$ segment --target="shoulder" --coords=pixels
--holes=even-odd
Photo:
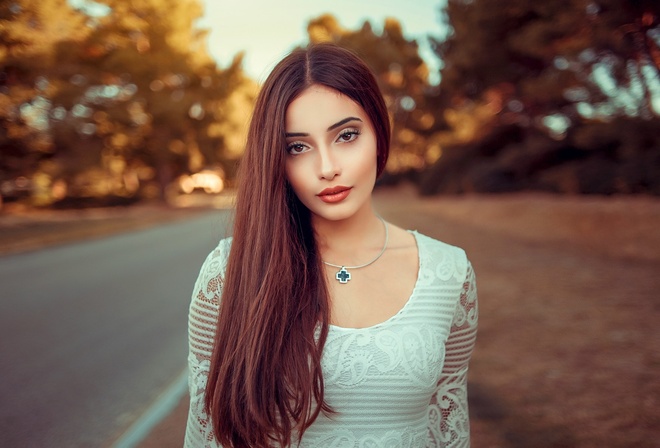
[[[465,280],[468,270],[470,264],[466,253],[462,248],[452,245],[415,231],[410,231],[415,237],[417,242],[420,255],[420,260],[430,268],[434,270],[440,278],[447,280],[451,278],[461,282]]]
[[[193,301],[202,297],[209,301],[215,302],[222,286],[223,279],[231,246],[232,237],[220,240],[217,246],[208,255],[202,265],[194,288],[193,297]]]
[[[209,254],[203,264],[202,271],[207,270],[218,271],[218,273],[225,268],[231,247],[232,237],[221,239],[218,244]]]
[[[461,248],[457,246],[454,246],[434,238],[421,233],[415,230],[409,231],[415,236],[419,246],[427,250],[437,252],[445,253],[449,253],[455,256],[460,257],[467,258],[465,251]]]

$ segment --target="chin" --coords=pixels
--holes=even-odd
[[[347,203],[343,204],[323,205],[310,208],[312,215],[317,218],[329,221],[340,221],[352,218],[354,216],[360,212],[367,204],[363,203],[358,207],[354,204]]]

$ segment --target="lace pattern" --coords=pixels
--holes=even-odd
[[[330,435],[323,437],[318,437],[312,441],[310,437],[306,436],[300,447],[344,448],[416,448],[425,446],[425,437],[415,434],[409,427],[403,430],[387,431],[381,434],[372,434],[358,438],[352,431],[339,429],[334,431]]]
[[[217,248],[208,256],[203,264],[193,291],[193,295],[189,311],[189,323],[188,332],[189,336],[188,375],[190,403],[184,446],[192,448],[214,448],[219,446],[214,436],[211,423],[208,416],[204,411],[204,395],[210,369],[210,361],[212,354],[222,283],[222,276],[224,272],[231,242],[230,238],[221,241]]]
[[[303,447],[469,447],[469,418],[467,402],[467,368],[476,337],[478,310],[474,272],[463,251],[414,232],[419,248],[420,269],[416,285],[408,302],[399,313],[381,324],[361,329],[349,329],[331,326],[322,359],[327,401],[339,413],[331,418],[321,415],[308,430],[300,442]],[[230,240],[223,240],[205,261],[194,289],[189,316],[189,381],[191,402],[186,433],[185,448],[218,447],[208,417],[203,411],[203,396],[208,376],[222,281],[230,244]]]
[[[427,447],[446,447],[457,448],[470,446],[469,427],[469,418],[467,396],[467,381],[468,365],[476,338],[478,314],[478,307],[475,276],[472,267],[468,264],[468,270],[459,301],[455,312],[450,335],[446,343],[446,350],[447,354],[442,374],[428,408],[429,429]]]

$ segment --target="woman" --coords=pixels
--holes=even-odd
[[[386,107],[372,72],[350,51],[324,43],[293,52],[277,65],[262,87],[255,106],[242,163],[232,239],[224,239],[205,261],[194,289],[189,318],[190,409],[185,446],[263,447],[270,446],[336,447],[375,447],[470,446],[466,383],[467,369],[476,334],[477,308],[474,274],[463,251],[415,232],[406,231],[384,221],[372,210],[371,195],[376,179],[384,170],[389,150],[390,127]]]

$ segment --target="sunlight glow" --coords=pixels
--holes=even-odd
[[[432,51],[428,39],[429,35],[443,37],[446,33],[446,28],[441,22],[439,10],[446,4],[445,0],[420,0],[413,2],[403,2],[399,0],[338,0],[322,2],[312,2],[305,0],[286,0],[275,2],[264,0],[249,2],[231,2],[227,0],[204,0],[205,16],[199,21],[199,27],[210,29],[209,48],[211,54],[221,66],[228,66],[238,52],[245,51],[244,67],[249,75],[259,82],[263,81],[276,61],[297,46],[307,44],[307,22],[326,13],[333,14],[342,26],[351,29],[359,29],[366,20],[370,21],[374,30],[380,32],[386,17],[393,17],[400,21],[405,37],[417,39],[420,49],[420,54],[430,68],[431,82],[435,84],[439,82],[438,68],[440,63]]]

